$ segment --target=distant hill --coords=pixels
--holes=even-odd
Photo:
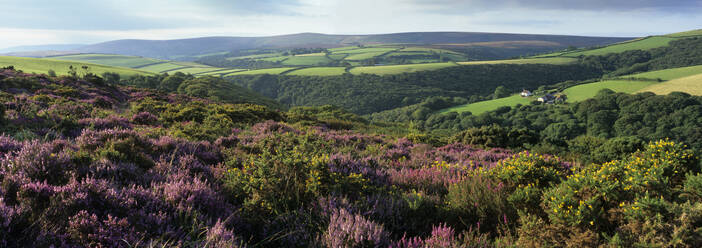
[[[13,53],[23,52],[46,51],[68,51],[76,49],[82,47],[86,46],[86,44],[51,44],[47,45],[43,45],[23,46],[19,46],[0,49],[0,53]]]
[[[544,51],[557,50],[571,46],[584,47],[603,45],[630,40],[631,38],[595,37],[574,36],[490,33],[459,32],[416,32],[412,33],[381,34],[373,35],[333,35],[309,33],[264,37],[211,37],[171,40],[117,40],[81,47],[75,50],[84,53],[103,53],[129,55],[168,59],[246,49],[275,48],[306,48],[319,47],[328,48],[353,45],[386,44],[429,44],[456,47],[494,47],[504,48],[537,47]]]

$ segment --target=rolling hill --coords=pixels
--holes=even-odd
[[[50,70],[55,71],[57,75],[67,75],[69,70],[69,65],[80,69],[81,67],[86,66],[89,68],[89,72],[97,74],[101,74],[105,72],[114,72],[119,74],[124,77],[134,75],[150,75],[154,73],[130,68],[111,66],[82,62],[51,59],[29,58],[5,56],[0,56],[0,67],[13,66],[17,69],[29,73],[46,73]]]
[[[353,45],[388,44],[443,44],[448,46],[469,47],[481,46],[485,47],[498,46],[504,42],[513,42],[511,46],[522,47],[541,47],[540,51],[558,50],[569,46],[584,47],[599,45],[604,45],[632,39],[631,38],[591,37],[554,35],[511,34],[495,33],[452,32],[416,32],[412,33],[405,33],[370,35],[333,35],[309,33],[264,37],[208,37],[172,40],[117,40],[81,47],[75,50],[84,53],[103,53],[129,55],[168,59],[182,58],[184,56],[191,56],[246,49],[271,48],[314,47],[332,48]]]

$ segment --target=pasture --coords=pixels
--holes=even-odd
[[[641,78],[652,79],[671,80],[686,77],[699,74],[702,74],[702,64],[697,66],[684,67],[678,68],[661,70],[642,73],[635,74],[626,76],[623,77],[627,78]]]
[[[474,115],[479,115],[485,112],[495,110],[501,107],[507,106],[511,107],[516,106],[519,104],[524,105],[530,104],[530,102],[537,99],[534,97],[522,97],[518,94],[508,97],[491,100],[472,103],[453,107],[438,111],[441,113],[458,112],[456,113],[470,112]]]
[[[247,75],[249,75],[272,74],[277,75],[296,68],[290,67],[285,67],[283,68],[273,68],[267,69],[253,70],[249,70],[231,73],[224,75],[225,76]]]
[[[29,58],[5,56],[0,56],[0,67],[13,66],[17,69],[29,73],[45,74],[50,70],[54,70],[57,75],[68,75],[69,66],[77,67],[79,72],[82,72],[81,66],[88,66],[89,72],[94,73],[99,75],[106,72],[112,72],[117,73],[124,77],[135,75],[148,75],[153,73],[129,68],[108,66],[89,63],[51,59]]]
[[[637,92],[652,92],[659,95],[663,95],[668,94],[672,92],[684,92],[693,95],[698,95],[702,96],[702,74],[698,74],[696,75],[688,76],[657,84],[652,85],[644,88]]]
[[[106,54],[76,54],[74,55],[69,55],[61,56],[49,57],[49,59],[72,61],[89,63],[110,66],[115,66],[133,68],[137,68],[153,64],[160,63],[166,61],[151,58],[147,58],[135,56],[116,55]]]
[[[616,92],[633,93],[652,85],[658,84],[658,82],[646,81],[611,80],[585,84],[569,87],[562,92],[567,95],[568,102],[576,102],[585,100],[594,97],[601,89],[609,89]]]
[[[328,63],[332,61],[324,55],[320,56],[302,56],[298,55],[296,56],[289,56],[287,60],[282,61],[282,64],[287,65],[296,65],[313,66]]]
[[[384,75],[393,74],[409,73],[413,72],[431,70],[435,70],[454,66],[458,66],[456,64],[451,62],[445,63],[438,63],[416,64],[398,65],[376,66],[371,66],[355,67],[349,71],[353,74],[361,74],[365,73],[370,74]]]
[[[542,58],[520,59],[503,60],[483,61],[458,62],[458,64],[463,65],[473,65],[494,64],[546,64],[561,65],[565,65],[575,63],[579,60],[573,58],[555,57],[553,58]]]
[[[332,76],[341,75],[347,72],[345,67],[311,67],[313,68],[308,68],[297,70],[291,71],[288,73],[285,74],[287,75],[310,76]]]
[[[675,40],[675,38],[666,37],[660,36],[654,36],[652,37],[648,37],[637,40],[615,44],[600,48],[589,50],[562,54],[563,56],[572,57],[576,57],[582,55],[586,56],[597,55],[603,55],[611,53],[619,53],[630,50],[647,50],[655,48],[667,46],[671,41]]]

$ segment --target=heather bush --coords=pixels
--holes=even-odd
[[[466,229],[470,226],[480,223],[480,229],[485,230],[496,231],[497,226],[506,222],[516,219],[516,210],[508,202],[509,193],[505,188],[502,182],[498,183],[482,176],[477,175],[450,186],[446,199],[447,204],[455,218],[456,223],[451,223],[455,225],[466,224]]]
[[[357,214],[353,214],[344,209],[340,209],[331,214],[328,227],[322,238],[323,244],[329,247],[375,247],[388,246],[390,241],[388,233],[384,230],[383,226],[368,220]]]
[[[297,108],[287,113],[256,105],[216,103],[217,99],[225,96],[199,86],[183,89],[194,95],[207,91],[209,100],[128,87],[112,86],[65,77],[57,79],[0,69],[0,106],[4,107],[0,139],[0,247],[446,247],[696,247],[702,245],[702,178],[697,156],[680,144],[664,140],[641,147],[638,140],[625,138],[613,140],[583,137],[568,143],[594,160],[622,158],[611,162],[589,165],[568,163],[556,157],[527,152],[517,154],[503,148],[480,149],[461,143],[443,144],[447,136],[425,134],[390,125],[382,127],[366,122],[360,117],[332,107]],[[510,143],[510,137],[529,139],[527,132],[496,128],[461,134],[461,141],[475,138],[477,143]],[[152,76],[137,84],[157,87],[163,76]],[[642,151],[628,154],[640,146]],[[531,147],[548,149],[547,145]]]

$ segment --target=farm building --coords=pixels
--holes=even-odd
[[[533,95],[534,94],[530,91],[528,90],[524,90],[519,94],[523,97],[528,97]]]

